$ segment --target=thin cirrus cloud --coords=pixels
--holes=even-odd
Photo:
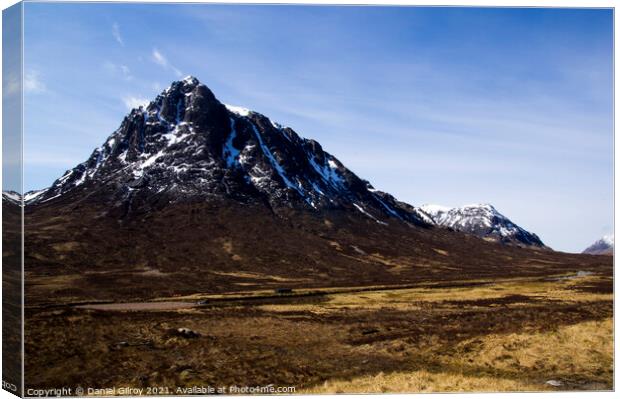
[[[110,73],[116,75],[120,76],[124,79],[128,81],[133,80],[133,76],[130,69],[127,65],[121,64],[116,64],[107,60],[103,65],[103,68]]]
[[[157,64],[164,68],[166,70],[170,70],[178,77],[182,76],[182,72],[168,61],[168,60],[158,49],[154,48],[152,52],[152,61]]]
[[[33,70],[25,72],[23,82],[23,87],[25,92],[30,93],[41,93],[46,91],[46,85],[41,81],[39,72]]]
[[[124,47],[125,45],[123,38],[120,32],[120,28],[118,24],[116,23],[115,22],[112,26],[112,34],[114,38],[120,45]]]

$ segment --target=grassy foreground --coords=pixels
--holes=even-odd
[[[304,391],[308,393],[341,393],[434,392],[527,391],[555,390],[559,388],[600,390],[609,389],[612,377],[613,347],[611,339],[613,322],[611,318],[603,321],[581,323],[540,334],[515,333],[511,334],[491,335],[482,339],[467,340],[456,347],[457,355],[426,354],[431,362],[442,364],[438,371],[418,370],[407,372],[380,373],[372,376],[363,376],[348,380],[328,380],[322,385]],[[560,380],[554,380],[554,386],[536,376],[555,375]],[[476,365],[481,365],[481,373],[475,373]]]
[[[170,394],[179,394],[178,388],[248,386],[293,386],[297,393],[383,392],[512,391],[568,390],[609,390],[613,388],[612,278],[605,275],[573,275],[566,276],[444,283],[432,287],[340,292],[329,291],[317,296],[286,296],[249,301],[225,301],[192,308],[160,310],[98,310],[72,307],[30,308],[27,312],[26,343],[26,386],[34,388],[49,388],[79,385],[85,387],[167,387]],[[195,336],[174,333],[180,328],[191,330]]]

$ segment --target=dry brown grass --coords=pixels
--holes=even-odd
[[[362,377],[347,381],[326,381],[323,385],[299,392],[308,394],[331,393],[406,393],[451,392],[495,392],[518,391],[536,391],[545,390],[549,388],[535,384],[529,384],[509,379],[501,378],[467,376],[457,373],[418,371],[407,373],[399,372],[386,374],[382,373],[372,376]]]
[[[507,372],[515,369],[527,369],[558,378],[581,378],[585,380],[594,381],[611,378],[612,374],[613,354],[613,320],[609,318],[601,321],[591,321],[568,326],[564,326],[554,331],[543,332],[534,334],[516,333],[499,335],[493,334],[480,339],[468,340],[459,345],[461,349],[465,349],[474,355],[455,358],[457,364],[465,365],[469,363],[489,365],[495,369]]]
[[[554,300],[568,302],[591,302],[609,299],[609,294],[599,293],[582,292],[572,289],[577,285],[591,282],[600,281],[601,277],[591,276],[585,276],[567,280],[513,279],[491,284],[484,281],[469,281],[473,284],[484,283],[486,285],[478,285],[439,289],[433,288],[412,288],[406,289],[384,290],[377,287],[377,291],[372,291],[337,293],[329,293],[334,289],[320,290],[326,293],[327,301],[319,305],[307,304],[302,305],[285,303],[265,305],[263,309],[270,311],[298,311],[306,309],[315,312],[337,311],[344,308],[372,309],[386,307],[411,310],[421,306],[453,299],[461,301],[473,301],[489,299],[500,299],[517,294],[533,300]]]
[[[460,392],[539,391],[556,389],[545,382],[551,379],[562,382],[564,389],[609,389],[609,384],[613,377],[613,322],[611,318],[601,321],[586,322],[560,328],[556,331],[532,334],[520,333],[496,334],[463,341],[455,349],[458,356],[435,354],[433,363],[439,362],[446,371],[415,370],[410,372],[383,373],[346,380],[328,380],[322,385],[307,389],[304,393],[374,393],[397,392]]]
[[[463,281],[415,288],[395,287],[332,288],[295,290],[293,295],[277,296],[270,290],[253,290],[220,295],[176,296],[173,300],[219,299],[203,307],[156,312],[97,311],[67,307],[52,311],[32,308],[28,313],[26,333],[28,385],[32,387],[89,385],[96,386],[143,386],[241,385],[272,384],[297,387],[297,392],[316,393],[357,392],[361,393],[400,392],[591,390],[612,389],[612,298],[610,277],[591,275],[571,279],[525,278],[490,281]],[[168,331],[182,327],[197,331],[201,337],[191,339],[169,335]],[[545,383],[553,378],[564,384],[556,388]],[[245,271],[238,271],[239,283],[247,276]],[[48,284],[69,283],[49,280]]]

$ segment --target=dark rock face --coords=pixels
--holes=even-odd
[[[433,205],[425,205],[420,208],[435,224],[458,231],[478,236],[488,240],[514,245],[534,247],[546,247],[537,235],[527,231],[514,223],[509,219],[497,211],[492,205],[486,204],[477,204],[456,208],[449,208]]]
[[[280,126],[261,114],[220,103],[209,89],[195,78],[189,77],[181,81],[175,82],[145,108],[134,109],[126,116],[118,129],[83,163],[68,171],[49,188],[30,199],[27,204],[39,204],[63,200],[68,194],[99,198],[110,203],[112,211],[120,217],[127,217],[146,204],[165,204],[175,202],[228,198],[243,203],[264,203],[276,211],[282,208],[304,209],[314,211],[345,209],[380,223],[396,220],[417,225],[428,225],[415,208],[397,201],[390,195],[376,192],[369,183],[359,178],[332,155],[324,151],[319,142],[302,138],[291,129]]]

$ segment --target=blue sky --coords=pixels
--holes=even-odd
[[[558,250],[580,251],[602,235],[613,232],[613,189],[612,14],[610,10],[377,7],[264,6],[127,4],[25,4],[25,190],[45,187],[71,167],[82,161],[116,129],[131,106],[153,98],[172,81],[191,74],[199,78],[225,103],[249,107],[295,129],[300,135],[320,141],[324,148],[376,187],[414,205],[434,203],[450,206],[488,202],[520,225],[538,234],[545,243]]]
[[[2,38],[3,53],[2,60],[3,71],[2,82],[3,87],[2,96],[2,111],[4,116],[2,120],[2,182],[3,190],[11,190],[18,191],[22,185],[21,130],[21,122],[20,113],[22,101],[22,89],[20,75],[22,69],[21,58],[21,42],[20,37],[21,27],[20,8],[12,7],[3,11]],[[15,116],[9,118],[5,115]]]

